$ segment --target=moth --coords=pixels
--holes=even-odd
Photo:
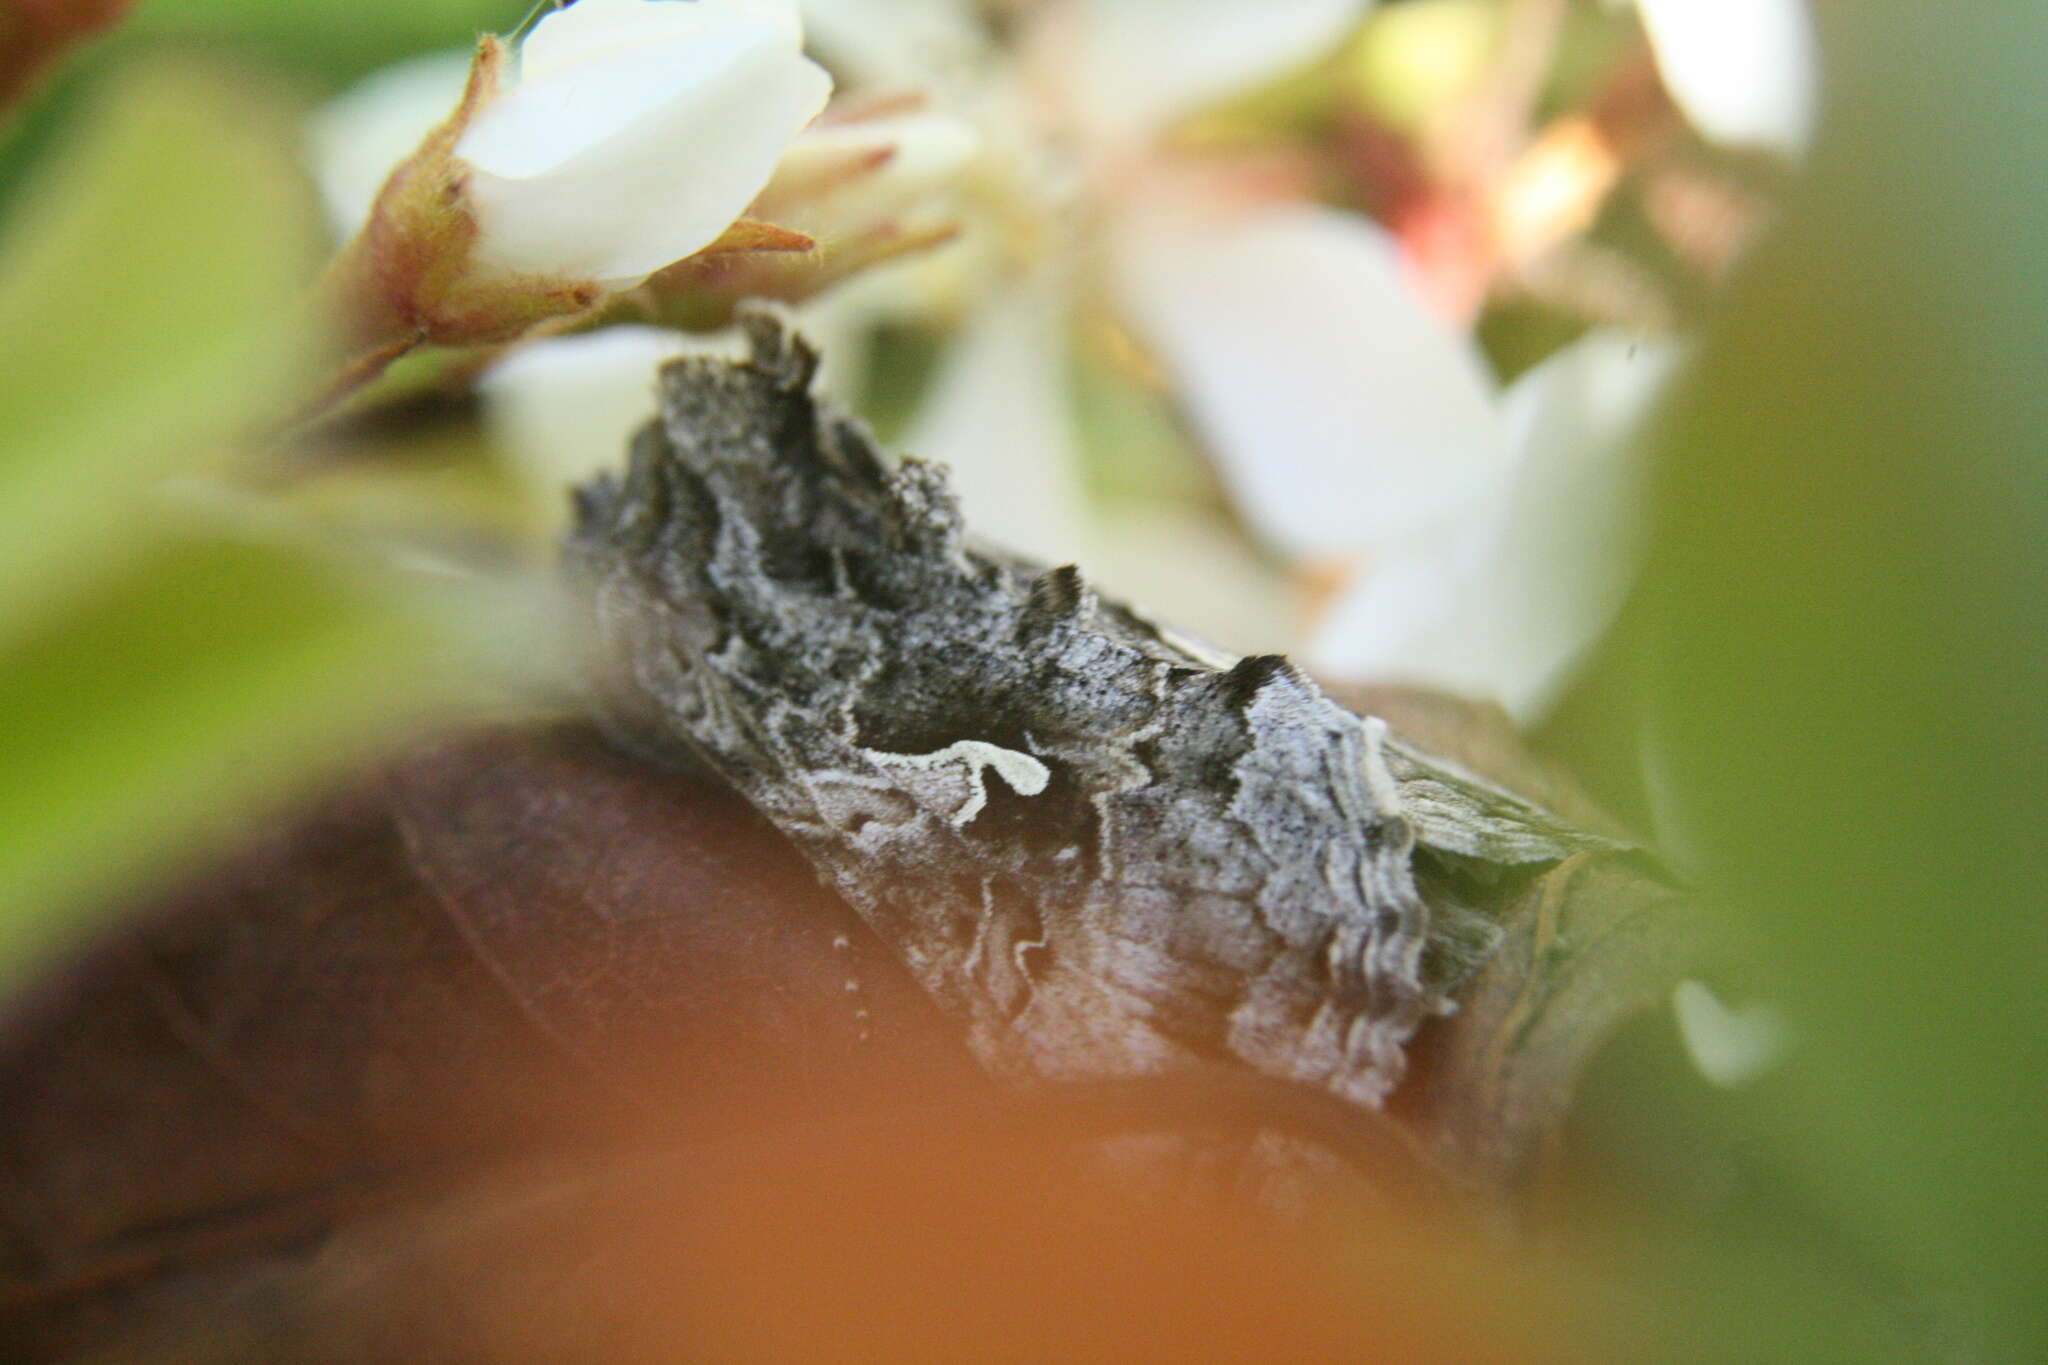
[[[782,831],[959,1023],[984,1066],[1016,1082],[1156,1075],[1221,1058],[1374,1107],[1401,1081],[1407,1043],[1483,958],[1498,931],[1482,912],[1449,897],[1431,905],[1416,880],[1420,853],[1479,872],[1539,867],[1610,843],[1398,741],[1383,721],[1344,710],[1282,656],[1229,658],[1096,593],[1076,567],[1041,567],[971,539],[940,467],[886,455],[861,425],[811,393],[817,355],[771,314],[745,319],[753,354],[741,362],[686,358],[663,372],[661,415],[637,436],[628,473],[580,489],[567,568],[594,626],[593,704],[610,735],[644,755],[712,768]]]
[[[1094,592],[1075,568],[1034,566],[969,538],[939,470],[884,455],[861,427],[810,395],[815,356],[770,317],[752,317],[749,361],[689,361],[665,372],[662,418],[639,436],[630,473],[586,489],[568,566],[596,638],[590,697],[612,744],[579,717],[450,735],[358,775],[141,907],[103,941],[0,1010],[0,1330],[9,1361],[671,1359],[675,1340],[770,1341],[759,1357],[871,1356],[975,1354],[974,1330],[1010,1348],[1039,1329],[1188,1356],[1255,1322],[1255,1357],[1358,1359],[1373,1347],[1330,1344],[1358,1305],[1266,1252],[1269,1213],[1328,1206],[1359,1175],[1397,1216],[1458,1223],[1468,1191],[1512,1200],[1557,1147],[1578,1068],[1623,1016],[1666,999],[1685,951],[1680,892],[1645,877],[1640,850],[1573,826],[1338,704],[1281,658],[1227,658]],[[1402,723],[1596,823],[1573,792],[1410,706]],[[1258,1202],[1260,1236],[1197,1213],[1214,1173]],[[1383,1342],[1392,1305],[1459,1302],[1402,1292],[1356,1323]],[[1389,1285],[1405,1274],[1399,1237],[1382,1244]],[[1411,1071],[1393,1115],[1362,1114]],[[1454,999],[1418,1066],[1412,1041]]]

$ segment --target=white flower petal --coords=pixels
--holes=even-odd
[[[1540,715],[1568,679],[1572,667],[1611,622],[1626,592],[1640,553],[1636,433],[1677,358],[1672,347],[1637,344],[1619,333],[1593,333],[1517,380],[1502,405],[1518,456],[1498,484],[1375,560],[1339,603],[1307,651],[1313,666],[1349,678],[1417,683],[1499,702],[1525,722]]]
[[[969,527],[1002,547],[1055,564],[1076,561],[1085,545],[1085,527],[1066,377],[1065,310],[1058,292],[1041,280],[1017,285],[979,308],[945,358],[917,420],[900,445],[907,454],[947,464]]]
[[[1405,536],[1497,474],[1507,452],[1488,375],[1474,347],[1425,311],[1387,234],[1357,214],[1292,204],[1207,223],[1150,212],[1124,225],[1116,245],[1115,274],[1126,313],[1162,358],[1245,512],[1266,538],[1297,554],[1350,555]]]
[[[830,78],[799,52],[786,27],[743,6],[699,0],[611,0],[591,17],[615,24],[631,41],[602,41],[581,30],[553,31],[547,57],[484,109],[455,149],[474,168],[467,186],[480,229],[476,258],[483,264],[514,272],[629,283],[714,241],[767,182],[785,147],[830,97]],[[596,2],[585,1],[542,22],[561,26]],[[679,15],[655,32],[646,16],[652,10]]]
[[[602,60],[556,67],[537,77],[517,81],[478,115],[459,142],[459,155],[488,174],[514,179],[542,176],[604,144],[665,105],[776,49],[764,32],[739,25],[698,26],[686,34],[606,52]]]
[[[803,6],[800,0],[692,0],[708,12],[745,15],[775,27],[800,48],[806,39],[803,17]]]
[[[473,55],[464,50],[418,57],[380,69],[316,111],[307,128],[310,161],[336,238],[347,241],[361,228],[376,197],[392,170],[415,150],[424,137],[452,114],[463,91]]]
[[[630,437],[656,412],[656,372],[662,363],[699,346],[683,333],[651,327],[618,326],[586,334],[538,341],[519,347],[485,375],[478,385],[487,429],[500,449],[519,465],[538,494],[567,511],[566,489],[602,470],[622,469]]]
[[[1752,1003],[1738,1010],[1726,1006],[1707,986],[1695,980],[1682,981],[1674,990],[1673,1005],[1682,1041],[1697,1070],[1709,1083],[1728,1089],[1744,1087],[1771,1069],[1781,1058],[1790,1039],[1790,1029],[1782,1015],[1766,1003]]]
[[[1125,503],[1101,510],[1080,565],[1103,591],[1127,602],[1149,618],[1229,654],[1276,653],[1293,648],[1296,607],[1288,577],[1218,513],[1169,503],[1141,506]]]
[[[890,151],[887,163],[836,188],[809,196],[810,201],[792,214],[777,216],[784,224],[825,235],[868,228],[937,197],[952,187],[980,147],[980,137],[972,125],[950,114],[932,110],[921,110],[855,122],[816,125],[803,132],[781,160],[775,178],[801,180],[819,166],[829,166],[866,152]]]
[[[1074,36],[1078,103],[1084,123],[1104,138],[1143,137],[1177,116],[1281,74],[1324,53],[1371,9],[1370,0],[1077,0],[1080,28]]]
[[[1513,636],[1521,623],[1486,599],[1505,501],[1480,498],[1399,544],[1383,548],[1361,570],[1302,651],[1312,671],[1359,681],[1436,687],[1476,699],[1502,701],[1510,687],[1501,680],[1517,671],[1519,638],[1499,639],[1503,632]]]
[[[584,0],[566,9],[555,9],[541,18],[519,45],[519,79],[526,82],[587,61],[608,61],[641,45],[683,38],[696,30],[737,21],[737,26],[773,33],[792,46],[801,44],[803,37],[800,15],[793,0]]]
[[[1803,0],[1636,0],[1666,88],[1700,132],[1721,142],[1769,148],[1794,157],[1808,147],[1817,115],[1818,60],[1812,22]]]
[[[802,0],[801,8],[812,47],[854,83],[871,86],[919,89],[946,84],[986,55],[987,36],[978,19],[961,0]]]

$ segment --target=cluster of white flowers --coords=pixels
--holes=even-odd
[[[1344,567],[1348,580],[1303,648],[1312,664],[1349,677],[1426,683],[1501,701],[1526,719],[1542,712],[1619,605],[1631,571],[1634,436],[1673,360],[1673,347],[1598,330],[1501,392],[1468,334],[1427,306],[1397,240],[1366,216],[1315,202],[1289,182],[1180,152],[1168,132],[1189,113],[1333,50],[1364,18],[1368,0],[1046,0],[1015,11],[1015,32],[999,47],[964,0],[587,0],[543,18],[519,49],[517,75],[473,113],[454,142],[477,231],[475,260],[512,276],[566,276],[617,289],[710,244],[774,186],[830,184],[838,166],[888,167],[828,204],[827,222],[883,221],[955,179],[994,205],[953,259],[862,280],[806,314],[819,332],[850,339],[882,312],[942,296],[964,316],[903,446],[952,466],[971,520],[1029,554],[1101,564],[1112,589],[1151,541],[1091,519],[1078,470],[1067,355],[1076,313],[1106,307],[1150,355],[1269,555]],[[502,441],[557,483],[582,476],[650,409],[652,362],[691,344],[675,332],[620,328],[529,345],[484,384]],[[1808,38],[1795,0],[1752,0],[1731,8],[1749,35],[1748,104],[1729,100],[1727,70],[1700,57],[1700,6],[1637,0],[1670,88],[1708,135],[1793,148],[1811,125]],[[382,174],[451,107],[465,67],[445,60],[392,71],[331,109],[315,133],[338,219],[361,221]],[[815,51],[865,86],[930,93],[938,110],[812,125],[833,87],[804,50],[806,22]],[[1231,594],[1132,571],[1163,611],[1234,630],[1209,609]]]
[[[1134,561],[1160,552],[1158,539],[1086,517],[1064,356],[1077,296],[1106,298],[1163,369],[1250,525],[1284,558],[1349,566],[1349,584],[1307,639],[1293,640],[1312,664],[1338,676],[1430,684],[1502,702],[1526,719],[1540,713],[1620,605],[1633,551],[1630,439],[1670,361],[1670,347],[1597,332],[1500,394],[1469,336],[1427,307],[1397,241],[1372,220],[1176,151],[1168,130],[1191,112],[1332,50],[1371,7],[1356,0],[1208,0],[1165,7],[1143,0],[1073,0],[1029,9],[1011,59],[977,46],[956,5],[923,3],[896,43],[859,22],[860,0],[806,0],[820,48],[892,76],[924,69],[1002,119],[1034,121],[1059,153],[1011,159],[1029,168],[1064,164],[1055,201],[1070,221],[1027,237],[1064,247],[1007,269],[977,259],[981,295],[904,446],[952,465],[971,517],[992,533],[1044,558],[1080,558],[1172,615],[1254,646],[1287,642],[1281,630],[1242,620],[1245,608],[1285,609],[1170,564],[1162,574]]]

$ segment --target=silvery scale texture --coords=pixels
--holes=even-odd
[[[663,372],[661,417],[637,437],[628,474],[582,489],[568,566],[597,623],[596,705],[611,733],[641,751],[711,767],[774,822],[912,970],[995,1074],[1021,1081],[1147,1075],[1223,1058],[1374,1106],[1402,1079],[1405,1045],[1491,947],[1494,926],[1469,905],[1431,905],[1417,888],[1417,846],[1467,867],[1535,867],[1604,842],[1397,740],[1382,721],[1345,711],[1282,657],[1224,657],[1094,593],[1075,567],[1041,568],[972,541],[939,467],[885,455],[860,425],[810,394],[816,356],[772,316],[750,317],[751,360],[684,359]]]

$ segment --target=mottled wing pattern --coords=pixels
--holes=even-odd
[[[1495,811],[1492,835],[1455,853],[1563,857],[1573,836],[1393,747],[1381,722],[1345,711],[1281,657],[1219,660],[1094,594],[1074,567],[1042,570],[970,544],[941,470],[914,460],[888,461],[863,429],[809,394],[816,357],[773,318],[754,318],[750,361],[683,360],[664,372],[662,418],[639,436],[628,477],[582,491],[571,576],[592,601],[600,638],[599,709],[621,739],[709,763],[783,830],[959,1019],[986,1065],[1015,1078],[1150,1074],[1199,1058],[1234,1057],[1265,1072],[1376,1105],[1401,1077],[1405,1041],[1444,1001],[1423,970],[1431,919],[1412,874],[1418,825],[1391,767],[1431,787],[1422,818],[1432,830],[1455,829],[1458,802]]]

